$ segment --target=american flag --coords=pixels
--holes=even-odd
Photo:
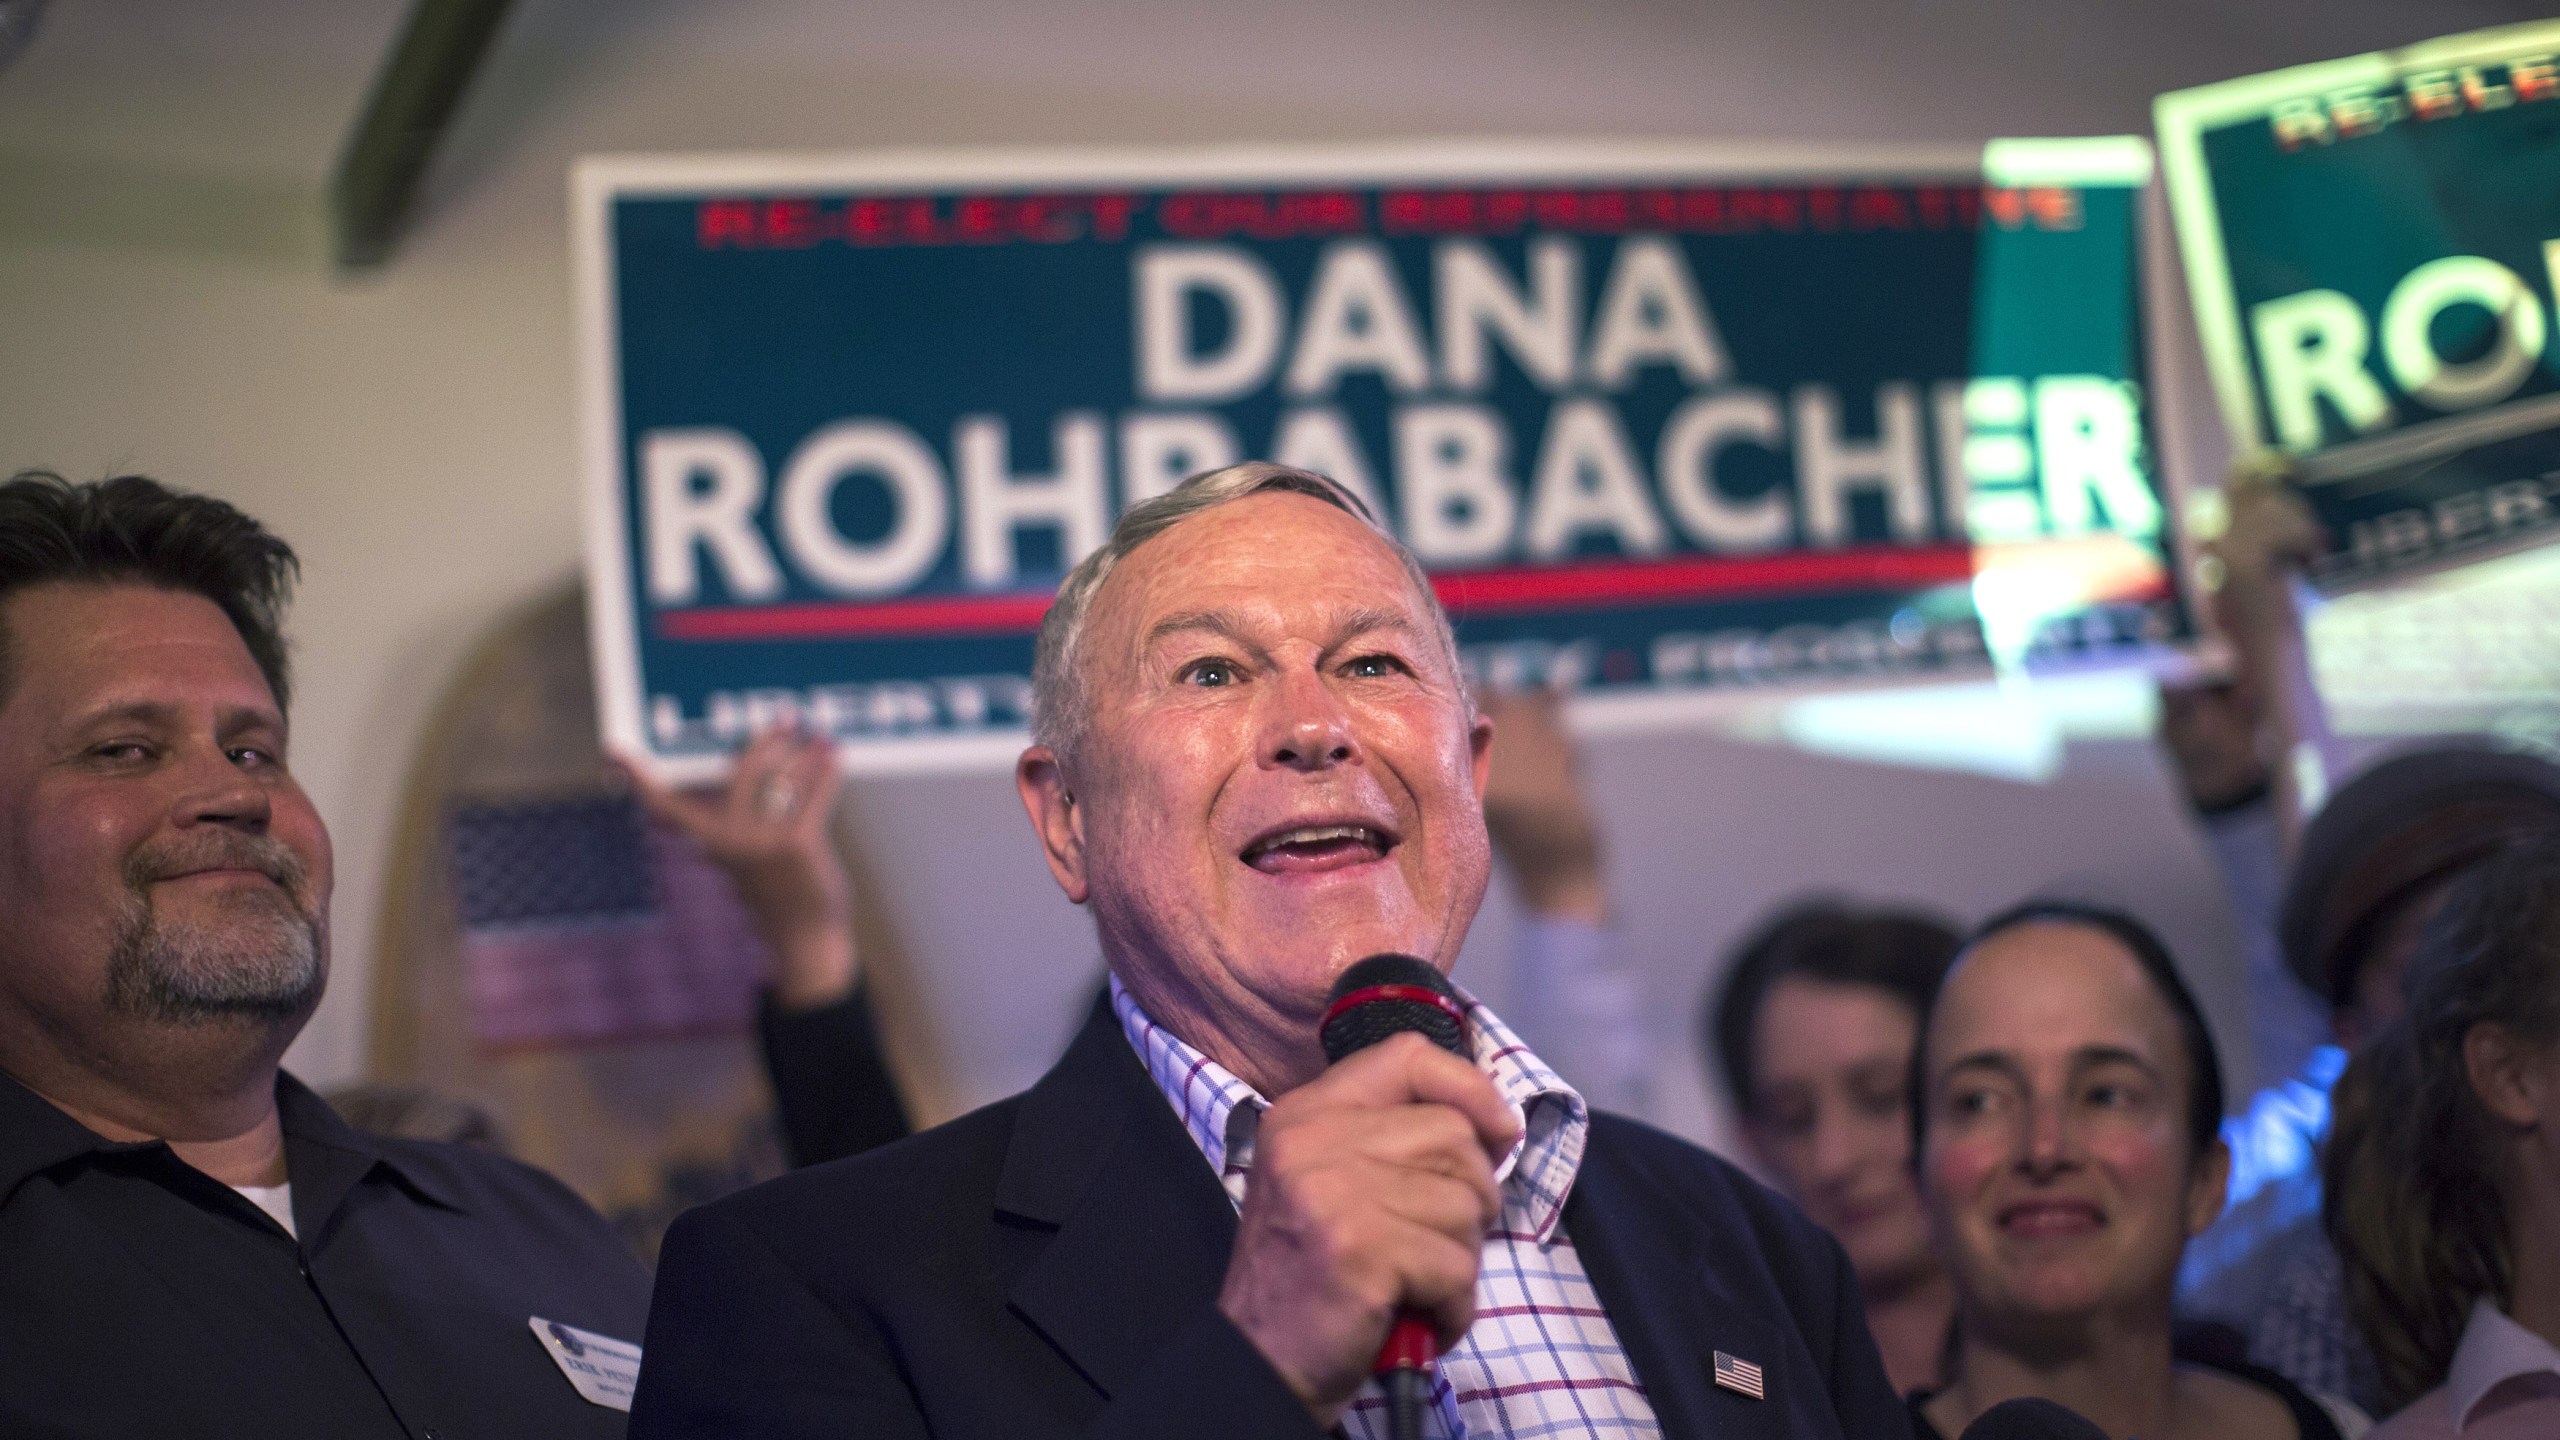
[[[1764,1398],[1763,1367],[1718,1350],[1713,1354],[1713,1383],[1756,1400]]]
[[[449,813],[446,838],[453,892],[463,930],[463,964],[475,1038],[492,1049],[524,1049],[736,1031],[748,1023],[768,960],[726,876],[682,836],[647,823],[629,797],[596,794],[515,802],[466,804]]]

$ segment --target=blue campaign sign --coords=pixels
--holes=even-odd
[[[1201,470],[1253,457],[1319,469],[1360,493],[1431,569],[1478,675],[1632,697],[1908,675],[2035,655],[2113,655],[2184,636],[2145,423],[2136,204],[2150,161],[2139,139],[1996,144],[1989,153],[1737,154],[1688,146],[1482,145],[1268,152],[916,154],[822,159],[598,158],[579,167],[574,194],[586,390],[590,603],[607,739],[680,777],[712,774],[744,736],[784,715],[839,739],[857,768],[1011,761],[1027,717],[1033,632],[1058,581],[1127,507]]]
[[[2227,424],[2239,444],[2283,449],[2332,544],[2311,569],[2325,588],[2347,590],[2560,538],[2560,350],[2548,344],[2560,276],[2560,25],[2546,19],[2169,93],[2156,101],[2164,167],[2200,333]]]

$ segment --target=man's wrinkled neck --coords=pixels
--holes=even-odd
[[[1327,1067],[1318,1036],[1321,1004],[1299,1015],[1247,994],[1206,994],[1183,982],[1178,972],[1154,957],[1118,951],[1105,939],[1105,962],[1148,1018],[1246,1083],[1266,1100],[1274,1100],[1315,1078]]]

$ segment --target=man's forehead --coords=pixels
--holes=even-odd
[[[105,579],[61,579],[23,586],[0,596],[0,614],[14,619],[22,615],[56,620],[73,619],[90,628],[138,625],[176,629],[212,625],[231,630],[229,618],[211,598],[191,590],[175,589],[138,579],[109,578]]]
[[[51,707],[74,714],[199,702],[227,709],[276,709],[264,674],[226,613],[206,596],[133,583],[59,582],[27,588],[0,599],[0,635],[5,637],[7,699],[40,694]]]
[[[1220,616],[1236,624],[1288,610],[1319,622],[1376,624],[1385,615],[1418,627],[1429,625],[1411,576],[1391,544],[1356,516],[1318,499],[1287,492],[1265,492],[1189,516],[1131,553],[1105,581],[1096,608],[1132,630],[1141,644],[1170,618]]]
[[[1427,627],[1411,612],[1369,603],[1369,597],[1355,594],[1318,596],[1288,612],[1265,597],[1249,595],[1232,604],[1172,611],[1158,615],[1138,638],[1141,647],[1197,633],[1222,636],[1245,644],[1257,644],[1275,632],[1305,626],[1307,633],[1301,637],[1329,643],[1385,631],[1421,636]]]

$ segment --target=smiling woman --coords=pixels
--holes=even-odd
[[[1954,927],[1923,913],[1816,898],[1778,913],[1739,948],[1727,978],[1699,1019],[1743,1116],[1745,1141],[1782,1190],[1840,1242],[1858,1276],[1870,1325],[1898,1391],[1935,1387],[1940,1382],[1954,1304],[1944,1265],[1932,1247],[1912,1174],[1909,1076],[1920,1016],[1960,944]]]
[[[2221,1210],[2230,1158],[2218,1135],[2222,1098],[2218,1059],[2197,1005],[2157,936],[2131,916],[2101,907],[2036,901],[1993,918],[1971,940],[1923,1019],[1915,1065],[1913,1123],[1921,1197],[1957,1288],[1957,1340],[1948,1385],[1913,1399],[1914,1426],[1923,1437],[1954,1434],[1999,1402],[2034,1395],[2076,1408],[2112,1436],[2203,1440],[2334,1439],[2364,1422],[2341,1402],[2314,1399],[2269,1371],[2185,1363],[2173,1352],[2171,1298],[2185,1244]]]

